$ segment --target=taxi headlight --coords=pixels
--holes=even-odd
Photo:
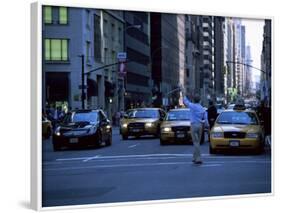
[[[153,125],[153,123],[147,123],[146,122],[145,127],[152,127]]]
[[[257,133],[247,133],[246,138],[255,138],[255,139],[259,138],[259,134]]]
[[[93,127],[89,128],[88,133],[91,134],[95,134],[97,129],[97,126],[91,126]]]
[[[125,123],[123,124],[122,125],[123,128],[127,128],[128,124]]]
[[[169,127],[165,127],[161,130],[164,132],[170,132],[171,130],[171,128]]]
[[[57,127],[54,134],[57,136],[61,136],[60,129],[60,127]]]
[[[212,134],[211,132],[211,137],[214,138],[223,138],[224,137],[223,132],[213,132]]]

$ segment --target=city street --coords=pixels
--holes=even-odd
[[[53,151],[51,139],[42,141],[43,145],[43,175],[43,207],[70,205],[95,204],[121,202],[170,199],[193,198],[215,196],[266,193],[271,193],[271,154],[268,147],[262,155],[237,154],[237,153],[210,155],[207,141],[201,146],[203,165],[195,165],[191,162],[193,145],[172,145],[160,146],[159,138],[145,137],[137,139],[133,138],[123,141],[119,134],[119,130],[114,128],[112,146],[74,150],[65,150],[57,152]]]

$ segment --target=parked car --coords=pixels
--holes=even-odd
[[[42,116],[42,136],[47,139],[49,139],[52,133],[52,126],[51,121],[46,118],[48,117]]]
[[[211,130],[210,135],[210,153],[213,154],[218,152],[218,150],[226,150],[230,149],[243,150],[251,150],[257,153],[263,152],[264,146],[264,131],[262,126],[255,112],[256,111],[248,110],[244,105],[243,107],[239,106],[238,107],[234,106],[233,110],[226,110],[220,113],[219,117],[217,119],[214,126]]]
[[[67,113],[63,120],[58,126],[54,132],[53,137],[53,148],[55,151],[59,150],[63,147],[67,146],[68,147],[88,146],[90,145],[98,147],[102,146],[105,142],[105,145],[110,146],[112,142],[112,127],[110,122],[102,110],[75,110]]]
[[[168,112],[166,117],[164,121],[161,125],[161,129],[160,142],[161,145],[179,143],[192,143],[191,133],[190,126],[191,126],[190,119],[190,109],[186,108],[180,108],[178,109],[173,109]],[[201,141],[201,145],[204,141],[204,132],[202,132]]]
[[[122,117],[120,124],[120,132],[122,136],[123,140],[127,140],[129,136],[133,136],[138,137],[145,135],[153,135],[157,137],[159,136],[160,132],[160,127],[161,123],[164,119],[166,114],[165,111],[159,108],[138,108],[130,110]]]

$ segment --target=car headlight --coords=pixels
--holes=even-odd
[[[89,130],[88,133],[91,134],[95,134],[97,129],[97,127],[96,126],[92,126]]]
[[[146,122],[145,127],[152,127],[153,125],[153,123],[147,123]]]
[[[123,128],[127,128],[128,124],[125,123],[123,124],[122,125]]]
[[[259,134],[257,133],[247,133],[246,138],[259,138]]]
[[[109,130],[111,127],[110,125],[107,125],[106,128],[107,129]]]
[[[165,127],[161,130],[164,132],[170,132],[172,129],[169,127]]]
[[[211,132],[211,137],[214,138],[223,138],[224,137],[223,132],[213,132],[212,134]]]
[[[61,136],[60,129],[60,127],[57,127],[54,134],[57,136]]]

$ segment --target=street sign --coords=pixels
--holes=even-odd
[[[118,51],[117,56],[118,61],[123,62],[127,60],[127,53],[125,52],[119,52]]]

